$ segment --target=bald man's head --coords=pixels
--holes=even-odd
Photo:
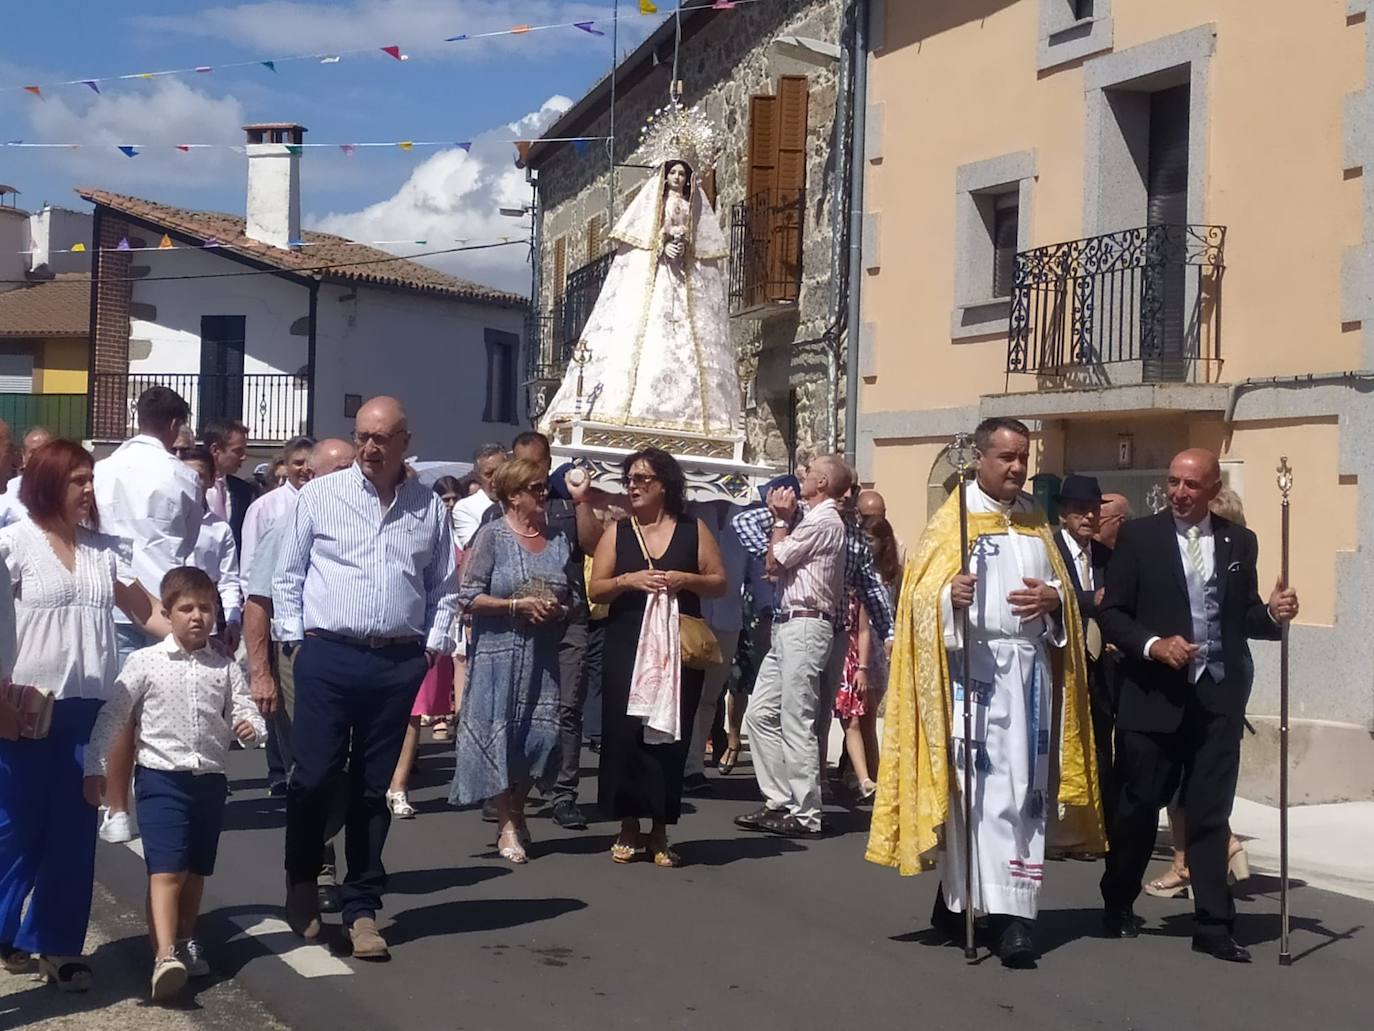
[[[856,505],[858,515],[862,518],[886,518],[886,506],[884,496],[873,489],[865,489],[859,493]]]
[[[25,435],[23,441],[23,455],[21,463],[21,469],[26,465],[30,456],[53,439],[53,433],[44,427],[33,427]]]
[[[359,409],[355,422],[355,440],[358,450],[358,461],[363,474],[380,490],[390,491],[404,478],[404,460],[410,441],[407,416],[404,408],[397,399],[387,396],[378,396],[369,400]]]
[[[1103,495],[1097,532],[1094,538],[1109,548],[1115,548],[1121,525],[1133,517],[1129,501],[1124,495],[1116,493],[1108,493]]]
[[[328,438],[317,443],[311,451],[309,461],[310,470],[313,476],[324,476],[346,468],[353,463],[356,454],[354,446],[348,441],[338,438]]]
[[[1222,486],[1219,459],[1215,453],[1201,448],[1190,448],[1178,453],[1170,463],[1167,482],[1167,490],[1171,509],[1176,518],[1189,525],[1197,525],[1208,515],[1211,502],[1215,499]]]

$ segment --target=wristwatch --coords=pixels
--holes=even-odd
[[[781,519],[775,519],[772,525],[772,529],[788,529],[790,524],[786,521]]]

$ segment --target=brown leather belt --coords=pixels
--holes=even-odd
[[[322,629],[311,629],[306,631],[306,636],[372,650],[378,650],[399,646],[421,645],[424,640],[418,635],[408,635],[396,637],[353,637]]]
[[[784,623],[794,619],[820,619],[834,624],[836,621],[832,615],[822,610],[814,609],[792,609],[779,612],[775,612],[773,616],[773,623]]]

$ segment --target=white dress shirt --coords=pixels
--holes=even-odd
[[[1205,586],[1215,573],[1215,543],[1211,515],[1207,514],[1198,525],[1198,540],[1201,562],[1201,571],[1195,566],[1188,549],[1188,524],[1174,516],[1175,537],[1183,567],[1189,603],[1193,642],[1202,645],[1192,659],[1189,671],[1189,681],[1196,684],[1207,667],[1208,659],[1206,643],[1209,638],[1206,609]],[[1148,639],[1144,648],[1144,657],[1149,660],[1151,647],[1161,637],[1155,636]]]
[[[0,529],[27,518],[28,514],[27,509],[19,499],[19,492],[23,475],[16,475],[9,482],[0,498]]]
[[[483,518],[494,502],[484,491],[478,490],[468,497],[460,500],[454,506],[452,512],[453,534],[455,541],[460,548],[466,549],[482,524]]]
[[[1096,589],[1090,549],[1080,545],[1067,530],[1060,528],[1059,533],[1067,547],[1079,579],[1081,590],[1092,593]]]
[[[455,554],[446,510],[434,491],[417,480],[402,479],[390,506],[383,507],[376,489],[355,464],[343,471],[314,479],[301,490],[282,547],[279,569],[273,581],[274,628],[277,641],[301,641],[308,630],[318,629],[353,638],[384,638],[417,637],[426,641],[429,650],[452,655],[457,586]]]
[[[189,653],[170,635],[161,642],[133,653],[120,674],[110,698],[100,710],[85,752],[85,775],[104,775],[107,751],[133,715],[135,722],[138,764],[151,769],[209,774],[223,773],[235,723],[248,721],[259,738],[266,734],[265,724],[249,694],[246,679],[239,664],[208,647]]]
[[[242,545],[239,566],[242,578],[246,581],[251,575],[254,556],[263,537],[270,528],[293,508],[299,491],[289,481],[253,501],[246,511],[241,530]]]
[[[777,609],[779,613],[799,609],[814,609],[827,613],[834,620],[841,620],[846,610],[845,587],[845,562],[846,532],[844,522],[833,499],[827,498],[812,506],[786,538],[772,545],[773,560],[784,570],[778,578]]]
[[[243,596],[237,552],[230,524],[214,513],[206,510],[190,563],[205,572],[216,584],[226,623],[236,625],[241,624]]]
[[[203,508],[196,474],[167,451],[159,439],[141,434],[126,441],[108,457],[94,464],[94,486],[102,531],[121,539],[128,555],[129,568],[121,568],[121,580],[127,584],[137,580],[152,597],[157,598],[163,578],[171,569],[187,564],[199,537]],[[122,613],[116,613],[116,621],[129,622]]]

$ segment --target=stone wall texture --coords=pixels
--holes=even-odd
[[[677,65],[686,106],[701,105],[722,131],[726,147],[716,168],[717,215],[728,238],[731,206],[745,199],[750,97],[775,93],[779,75],[804,73],[809,79],[806,191],[801,288],[796,310],[764,320],[737,318],[732,321],[743,387],[748,459],[786,467],[793,458],[828,451],[833,427],[837,440],[843,432],[844,354],[835,354],[836,383],[829,384],[825,335],[833,302],[832,237],[835,161],[833,134],[838,65],[799,60],[774,44],[779,36],[797,36],[840,45],[843,0],[781,0],[775,3],[742,6],[720,16],[682,43]],[[564,239],[566,274],[599,256],[588,252],[588,223],[607,214],[611,172],[605,146],[593,144],[579,148],[566,144],[537,158],[541,216],[541,288],[536,311],[552,310],[555,242]],[[614,151],[617,164],[633,163],[640,130],[651,113],[668,102],[672,74],[671,41],[666,60],[617,96]],[[620,213],[648,170],[617,168],[615,213]],[[586,136],[609,135],[609,111],[579,130]]]

